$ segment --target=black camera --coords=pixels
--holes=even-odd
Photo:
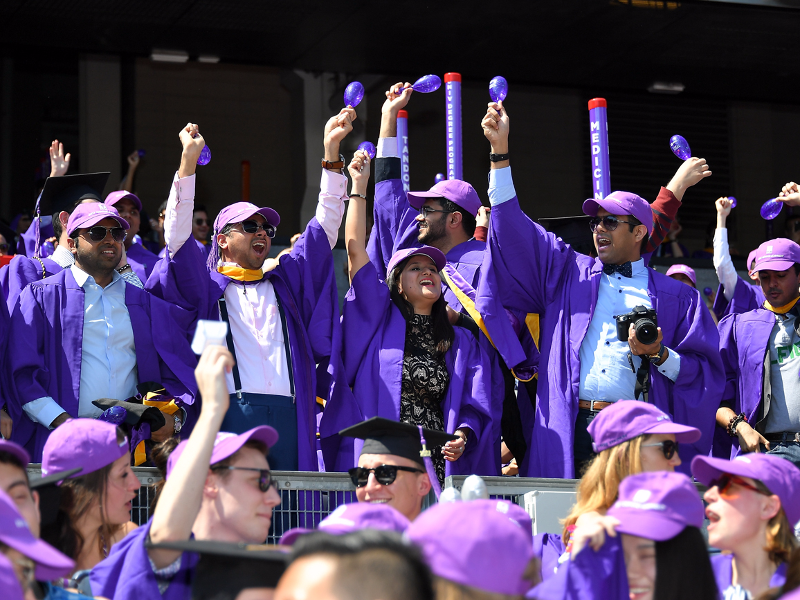
[[[655,343],[658,338],[657,319],[657,315],[655,311],[640,305],[635,307],[632,311],[626,314],[615,316],[618,340],[627,342],[629,337],[629,330],[631,323],[634,327],[636,337],[641,344],[648,345]]]

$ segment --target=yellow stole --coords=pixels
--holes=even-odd
[[[218,272],[232,279],[246,282],[262,280],[264,274],[261,270],[247,269],[236,266],[224,265],[217,268]]]
[[[797,303],[800,299],[800,296],[789,303],[783,306],[779,307],[773,307],[769,302],[765,300],[764,305],[765,308],[777,314],[785,314],[789,312]]]

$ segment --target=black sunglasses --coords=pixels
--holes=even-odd
[[[710,482],[709,487],[717,487],[720,495],[728,495],[731,485],[737,485],[741,487],[767,496],[771,495],[770,493],[760,489],[738,476],[726,473],[715,479]]]
[[[236,470],[255,471],[259,472],[259,476],[258,485],[261,492],[267,492],[272,485],[277,486],[276,482],[272,479],[271,471],[267,469],[250,468],[230,466],[212,466],[210,470]]]
[[[433,213],[444,213],[446,214],[451,212],[451,211],[440,209],[434,209],[423,205],[419,210],[423,217],[427,217]]]
[[[376,480],[382,485],[391,485],[396,479],[398,471],[425,473],[420,469],[395,465],[388,465],[384,464],[372,469],[361,467],[357,467],[349,469],[348,473],[353,484],[358,488],[363,487],[367,485],[370,472],[374,473]]]
[[[614,216],[607,216],[603,217],[593,217],[589,219],[589,225],[592,232],[595,232],[600,223],[602,222],[604,229],[608,231],[612,231],[616,230],[619,224],[622,223],[631,224],[631,222],[621,220]]]
[[[668,460],[674,456],[678,449],[678,442],[671,440],[665,440],[659,443],[647,444],[642,444],[642,447],[661,447],[664,457]]]
[[[194,223],[198,226],[206,225],[210,225],[210,219],[196,218]]]
[[[112,238],[117,242],[122,242],[126,236],[126,230],[121,227],[114,227],[110,228],[99,226],[94,226],[86,230],[91,241],[95,242],[99,242],[105,239],[108,233],[111,232]]]
[[[250,220],[241,221],[242,229],[245,233],[252,234],[256,234],[260,228],[265,232],[266,236],[270,238],[274,238],[276,233],[276,228],[268,223],[262,224],[256,221]]]

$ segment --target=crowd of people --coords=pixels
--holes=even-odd
[[[37,218],[13,246],[18,254],[0,270],[0,344],[5,344],[0,381],[0,585],[10,598],[208,599],[397,598],[477,599],[550,598],[789,598],[800,583],[800,560],[794,528],[800,518],[800,245],[790,238],[769,239],[749,255],[747,282],[733,268],[726,228],[732,201],[720,197],[711,251],[720,286],[709,308],[688,265],[675,264],[664,275],[647,266],[654,252],[679,254],[677,217],[685,192],[712,174],[704,158],[687,158],[652,203],[635,193],[618,191],[582,204],[595,246],[586,255],[533,220],[521,210],[511,172],[510,115],[502,103],[490,103],[480,124],[491,149],[487,207],[470,183],[452,178],[420,192],[403,191],[396,122],[414,91],[399,82],[386,91],[376,155],[360,150],[347,162],[339,151],[358,114],[349,106],[330,118],[324,127],[319,198],[314,217],[288,250],[268,260],[281,216],[271,208],[240,201],[225,207],[213,220],[195,198],[196,167],[205,142],[197,123],[180,129],[181,158],[148,240],[140,238],[143,204],[131,190],[140,155],[132,153],[122,189],[102,197],[108,174],[67,175],[69,156],[56,141],[51,147],[53,169],[37,202]],[[444,501],[422,510],[430,491],[438,498],[449,475],[507,475],[578,480],[576,505],[565,508],[563,532],[534,534],[529,514],[506,500]],[[290,529],[276,546],[264,547],[280,497],[271,470],[348,472],[358,503],[341,505],[313,530]],[[132,466],[156,466],[163,474],[147,523],[131,523],[130,511],[140,485]],[[332,254],[344,218],[350,289],[340,307]],[[777,199],[800,207],[800,186],[788,182]],[[28,465],[40,463],[42,477],[28,477]]]

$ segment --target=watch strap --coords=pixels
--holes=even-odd
[[[509,153],[500,154],[490,153],[489,157],[491,162],[500,162],[502,161],[509,160]]]
[[[333,161],[327,161],[323,156],[321,163],[322,168],[329,169],[327,170],[336,169],[343,169],[345,162],[344,156],[340,154],[339,161],[331,162]]]

